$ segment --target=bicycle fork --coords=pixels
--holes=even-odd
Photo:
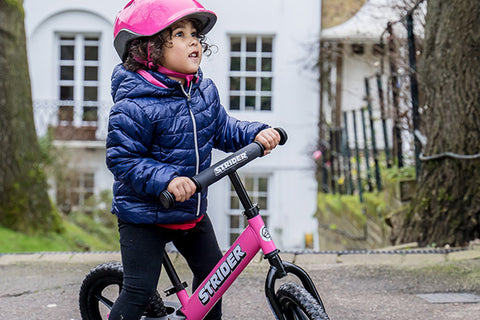
[[[269,304],[274,314],[278,320],[286,320],[283,314],[275,293],[275,284],[276,280],[283,278],[289,274],[296,276],[301,282],[304,288],[311,294],[313,298],[317,300],[321,307],[324,309],[324,305],[312,280],[305,270],[294,264],[281,260],[277,250],[269,254],[265,255],[265,258],[269,260],[271,266],[267,275],[265,283],[265,293]]]

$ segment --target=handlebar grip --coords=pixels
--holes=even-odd
[[[165,190],[161,192],[160,196],[160,200],[161,204],[164,208],[169,209],[173,208],[175,201],[175,196],[167,190]]]
[[[280,138],[281,138],[279,143],[280,145],[284,145],[288,139],[288,136],[285,130],[282,128],[276,127],[278,128],[273,128],[280,134]]]

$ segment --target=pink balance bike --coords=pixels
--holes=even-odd
[[[244,214],[248,221],[248,225],[231,247],[193,294],[189,296],[186,289],[187,284],[180,280],[165,250],[163,266],[172,284],[165,292],[166,296],[176,294],[179,302],[163,301],[157,291],[151,298],[142,320],[202,320],[211,309],[261,249],[270,266],[265,283],[265,295],[277,320],[293,320],[300,319],[329,320],[323,304],[312,280],[303,269],[294,264],[281,260],[279,253],[260,215],[258,206],[252,203],[236,171],[251,161],[264,154],[263,146],[255,141],[192,178],[199,192],[215,182],[228,175],[235,190],[245,210]],[[82,283],[79,298],[80,311],[83,320],[95,320],[108,319],[108,313],[114,302],[105,293],[113,287],[117,297],[122,287],[123,271],[121,263],[104,263],[91,270]],[[175,199],[168,191],[164,191],[161,196],[162,204],[169,209],[174,205]],[[300,281],[283,283],[275,290],[276,281],[288,275],[295,277]],[[282,138],[280,145],[286,143],[287,135],[283,129],[277,128]]]

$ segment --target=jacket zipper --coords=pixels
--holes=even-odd
[[[191,99],[191,95],[192,85],[189,86],[189,89],[188,94],[185,90],[185,89],[180,81],[178,82],[183,93],[185,95],[187,99],[187,101],[190,101]]]
[[[190,107],[191,93],[192,85],[189,86],[189,89],[188,94],[185,90],[182,84],[180,82],[180,86],[182,91],[186,97],[187,99],[187,104],[190,116],[191,116],[192,121],[193,125],[194,141],[195,151],[196,161],[195,174],[197,175],[199,172],[199,155],[198,140],[196,122],[194,115]],[[201,193],[198,193],[197,196],[198,197],[197,202],[197,208],[195,216],[197,217],[200,215],[201,199]]]

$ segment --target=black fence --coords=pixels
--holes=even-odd
[[[335,104],[335,122],[320,134],[321,138],[316,155],[320,191],[330,193],[357,194],[363,202],[363,192],[382,190],[382,170],[396,166],[401,168],[407,165],[415,167],[417,178],[419,173],[422,136],[419,131],[420,121],[419,92],[417,78],[417,59],[421,55],[425,9],[422,0],[412,5],[398,21],[389,22],[380,37],[377,48],[381,48],[381,62],[375,74],[365,76],[363,85],[364,89],[364,103],[347,111],[338,110],[339,104]],[[329,60],[339,64],[338,52],[336,58]],[[336,44],[336,48],[343,48],[343,44]],[[405,154],[407,148],[409,155]]]

